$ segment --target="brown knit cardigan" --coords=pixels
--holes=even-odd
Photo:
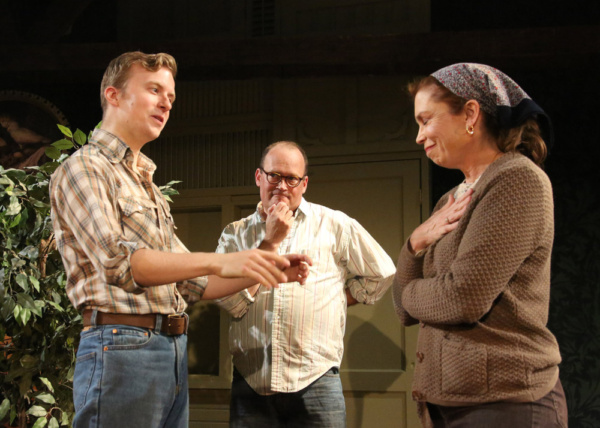
[[[496,401],[535,401],[549,392],[558,380],[558,364],[561,360],[556,340],[547,327],[550,287],[550,262],[554,231],[553,200],[550,181],[542,170],[522,154],[508,153],[499,158],[485,170],[474,189],[472,199],[457,228],[430,246],[423,257],[416,257],[409,252],[405,243],[400,254],[393,289],[394,304],[397,313],[404,325],[420,324],[416,365],[413,387],[413,398],[421,403],[428,402],[443,405],[467,405]],[[444,205],[453,189],[439,200],[435,211]]]

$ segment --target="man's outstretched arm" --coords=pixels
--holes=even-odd
[[[209,282],[202,299],[212,299],[226,296],[258,283],[268,287],[277,287],[279,283],[288,282],[290,275],[295,275],[300,278],[305,278],[308,271],[303,262],[311,262],[307,256],[299,255],[280,256],[275,253],[255,249],[226,254],[210,253],[171,253],[148,249],[141,249],[134,252],[131,257],[131,266],[134,279],[139,286],[155,286],[177,282],[208,275],[216,275]]]

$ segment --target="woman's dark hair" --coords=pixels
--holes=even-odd
[[[519,152],[530,158],[533,162],[542,167],[547,155],[547,147],[542,137],[538,122],[532,118],[528,119],[520,125],[509,129],[501,128],[498,123],[497,118],[480,109],[482,116],[482,123],[485,130],[495,141],[499,150],[504,153],[513,152]],[[456,114],[460,113],[468,100],[458,96],[453,93],[445,87],[436,79],[432,76],[427,76],[409,84],[408,91],[413,99],[420,90],[430,87],[435,87],[432,97],[438,102],[445,102],[450,108],[451,113]]]

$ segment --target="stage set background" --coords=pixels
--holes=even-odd
[[[496,66],[514,78],[548,112],[554,124],[556,142],[546,165],[555,193],[556,234],[552,273],[552,294],[549,326],[558,338],[562,353],[561,378],[567,394],[571,427],[595,427],[600,419],[600,259],[600,199],[595,185],[599,182],[597,121],[598,73],[600,46],[599,3],[590,1],[573,2],[494,0],[487,1],[399,0],[179,0],[166,5],[162,1],[24,0],[0,4],[0,116],[10,114],[14,101],[46,111],[59,122],[88,131],[100,121],[99,83],[108,61],[126,50],[166,51],[179,60],[178,99],[163,136],[143,149],[158,163],[157,184],[182,179],[173,210],[182,237],[195,250],[212,251],[223,225],[251,212],[258,198],[252,176],[262,149],[273,140],[291,139],[305,145],[312,165],[308,199],[341,209],[360,220],[394,259],[410,231],[427,216],[437,198],[461,179],[459,174],[433,166],[414,143],[416,133],[411,104],[404,91],[407,81],[458,61],[481,62]],[[350,307],[342,372],[350,427],[418,427],[410,390],[416,331],[402,328],[392,312],[389,292],[375,307]],[[201,304],[189,309],[193,319],[190,349],[192,427],[226,427],[231,367],[227,352],[227,317],[212,304]]]

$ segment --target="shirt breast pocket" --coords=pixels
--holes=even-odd
[[[163,217],[168,231],[170,235],[174,234],[177,228],[174,223],[174,220],[169,208],[168,204],[166,202],[160,204],[160,208],[158,208],[162,210]]]
[[[141,236],[147,237],[153,235],[157,228],[158,215],[157,214],[157,206],[153,201],[146,199],[142,199],[130,197],[120,197],[118,201],[122,214],[122,224],[123,232],[128,240],[138,241]]]

